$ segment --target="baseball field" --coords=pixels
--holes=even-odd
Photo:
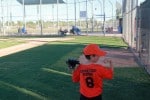
[[[8,38],[0,38],[0,49],[12,46],[17,45],[23,43],[25,43],[25,41],[20,39]]]
[[[73,40],[59,41],[54,41],[48,42],[42,45],[32,48],[8,55],[6,56],[0,57],[0,100],[79,100],[79,84],[75,83],[72,83],[71,77],[71,73],[67,66],[65,62],[69,58],[78,58],[82,54],[82,50],[85,45],[91,43],[95,43],[100,45],[100,47],[108,50],[123,51],[120,55],[127,52],[131,52],[127,48],[127,46],[121,38],[116,37],[82,36],[72,36]],[[104,84],[103,99],[106,100],[150,100],[150,76],[146,72],[142,66],[135,66],[134,64],[130,64],[131,61],[123,62],[129,59],[121,55],[122,57],[117,59],[126,59],[124,60],[120,60],[120,65],[114,65],[115,69],[114,76],[113,80],[104,80]],[[19,43],[15,40],[14,40],[15,45]],[[124,65],[129,63],[129,67]],[[2,47],[2,43],[1,41],[0,47]],[[68,38],[66,37],[60,37],[63,38]],[[112,58],[113,60],[113,55]]]

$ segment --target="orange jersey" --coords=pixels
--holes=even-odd
[[[94,97],[100,95],[102,93],[103,79],[112,79],[113,77],[113,72],[111,68],[108,68],[101,65],[96,64],[82,65],[82,64],[78,66],[76,70],[74,70],[72,77],[73,82],[80,82],[80,93],[85,96],[88,97]]]

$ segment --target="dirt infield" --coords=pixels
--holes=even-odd
[[[23,39],[28,42],[23,44],[13,46],[11,47],[6,48],[2,49],[0,49],[0,57],[1,57],[12,54],[18,52],[28,49],[33,48],[38,46],[43,45],[51,41],[61,41],[70,40],[74,38],[30,38],[26,39]]]
[[[105,56],[111,59],[112,59],[113,63],[115,67],[137,67],[138,65],[132,52],[128,49],[105,49],[107,52],[107,56]]]

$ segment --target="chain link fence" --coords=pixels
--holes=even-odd
[[[136,6],[136,3],[132,1],[134,1],[135,0],[128,1],[130,0],[124,0],[126,4],[124,7],[125,8],[123,14],[123,37],[124,39],[132,49],[136,55],[139,59],[141,63],[146,69],[148,72],[149,74],[150,72],[150,7],[144,7],[141,5],[140,7]]]
[[[139,52],[139,56],[141,60],[144,64],[148,72],[150,73],[150,8],[142,8],[141,6],[140,10],[141,14],[140,23],[140,31],[139,48],[140,46]]]
[[[71,0],[62,0],[66,3],[60,4],[46,4],[28,5],[24,5],[20,3],[15,0],[0,0],[0,35],[22,35],[22,31],[25,31],[25,33],[33,35],[43,35],[58,34],[58,30],[62,28],[63,29],[67,29],[68,31],[73,27],[71,26],[76,26],[80,28],[82,32],[87,32],[85,31],[92,32],[102,32],[103,28],[104,16],[103,5],[102,0],[87,0],[87,2],[84,0],[76,0],[76,3]],[[115,14],[113,14],[113,5],[114,6],[116,6],[112,4],[111,5],[109,11],[111,15],[106,15],[105,17],[106,23],[105,21],[106,28],[112,28],[117,29],[118,22],[119,21],[115,20]],[[85,11],[87,10],[87,19],[85,16],[83,17],[80,16],[80,12]],[[107,1],[105,5],[109,5],[110,6],[110,3]]]
[[[130,47],[135,48],[136,46],[136,40],[135,42],[136,32],[137,32],[136,29],[136,24],[137,26],[136,21],[137,20],[136,17],[137,11],[136,2],[132,2],[136,0],[123,0],[126,1],[125,4],[124,8],[125,8],[123,12],[123,36],[125,40],[129,45]]]

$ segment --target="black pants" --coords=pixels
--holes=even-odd
[[[95,97],[89,98],[85,97],[84,95],[80,94],[80,100],[102,100],[102,95],[99,95]]]

